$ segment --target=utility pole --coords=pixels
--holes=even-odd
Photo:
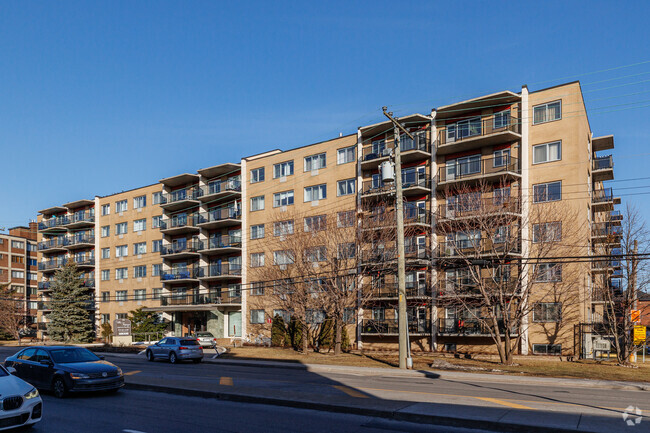
[[[382,108],[384,114],[394,125],[395,176],[396,192],[397,257],[398,267],[398,323],[399,345],[399,369],[411,368],[412,363],[407,332],[408,328],[406,304],[405,265],[405,249],[402,178],[400,144],[399,138],[401,130],[412,139],[416,139],[400,124],[394,119],[391,112],[387,112],[387,107]]]

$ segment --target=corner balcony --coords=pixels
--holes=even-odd
[[[431,158],[431,145],[425,134],[413,134],[416,140],[414,141],[407,137],[402,136],[400,139],[400,152],[402,164],[423,160],[427,160]],[[361,166],[361,170],[375,170],[382,162],[387,161],[394,150],[394,141],[384,143],[380,146],[374,145],[365,146],[362,151]]]
[[[58,251],[62,252],[66,251],[66,247],[69,243],[68,237],[63,236],[58,237],[43,241],[38,243],[38,251],[46,251],[50,253]]]
[[[161,297],[161,311],[197,311],[214,309],[215,306],[241,306],[241,293],[235,293],[231,296],[230,292],[224,293],[223,294],[214,292],[208,293],[173,293],[169,295],[165,295]]]
[[[604,188],[602,189],[594,189],[592,192],[592,208],[597,212],[610,212],[614,210],[614,206],[621,203],[621,199],[613,196],[613,192],[612,188]]]
[[[610,259],[597,259],[592,261],[591,264],[592,273],[597,274],[610,274],[614,277],[622,276],[622,263],[620,259],[614,257]]]
[[[198,283],[198,279],[201,274],[201,268],[197,267],[191,267],[189,268],[184,268],[170,269],[161,273],[160,277],[162,282],[166,284],[169,283],[187,283],[194,282]]]
[[[437,258],[451,258],[463,260],[471,260],[478,257],[485,257],[490,256],[494,257],[517,256],[521,256],[521,245],[518,240],[514,239],[506,242],[495,242],[491,239],[482,239],[449,241],[445,242],[439,242],[437,249]]]
[[[166,235],[177,235],[191,233],[196,233],[200,231],[199,224],[205,220],[200,214],[196,213],[187,215],[186,214],[174,216],[170,218],[165,218],[160,222],[160,226],[159,228],[161,232]]]
[[[169,193],[163,194],[160,205],[165,211],[173,211],[200,205],[199,198],[203,195],[203,191],[198,186],[194,187],[177,190]]]
[[[197,257],[199,256],[199,252],[203,247],[203,242],[199,241],[190,241],[185,243],[179,243],[168,245],[164,245],[161,249],[160,255],[165,259],[180,259],[184,258]]]
[[[237,226],[241,225],[241,211],[231,207],[224,207],[200,214],[202,219],[198,226],[202,229],[210,230],[224,227]]]
[[[394,319],[375,320],[373,319],[362,319],[361,334],[364,335],[389,336],[398,336],[399,331],[398,320]],[[431,334],[431,322],[428,320],[408,320],[408,332],[410,336],[425,336]]]
[[[202,188],[202,194],[199,198],[200,201],[205,202],[214,202],[220,200],[230,200],[239,199],[241,196],[241,182],[234,180],[228,180],[224,181],[220,181],[210,182],[207,187]]]
[[[521,216],[521,204],[519,199],[515,198],[508,199],[490,198],[479,198],[476,200],[468,200],[464,202],[455,201],[439,205],[437,215],[437,224],[459,222],[479,218],[501,217],[508,216],[517,217]]]
[[[67,249],[72,249],[88,247],[94,247],[95,237],[87,234],[81,235],[73,235],[68,237],[67,242]]]
[[[504,120],[497,120],[492,116],[477,118],[444,126],[438,126],[438,136],[436,154],[443,155],[477,149],[487,146],[509,143],[521,139],[520,119],[513,116],[509,116]]]
[[[622,237],[622,227],[619,225],[614,225],[608,222],[604,222],[600,223],[596,223],[592,224],[591,237],[594,243],[615,245],[619,245]]]
[[[613,158],[611,154],[607,156],[595,157],[593,161],[592,176],[592,180],[596,182],[612,180],[614,179],[613,166]]]
[[[437,179],[437,188],[440,189],[447,187],[453,188],[462,183],[476,183],[482,181],[490,182],[499,181],[505,178],[511,180],[521,178],[521,170],[518,159],[513,157],[492,157],[488,158],[483,158],[472,161],[460,163],[456,163],[439,168]]]
[[[622,224],[623,216],[620,211],[616,210],[615,211],[611,211],[609,215],[609,222],[613,225],[619,226]]]
[[[361,198],[382,198],[388,195],[394,195],[396,190],[394,183],[384,183],[377,179],[368,179],[363,181],[361,194]],[[407,197],[410,196],[425,195],[431,192],[431,179],[408,179],[403,179],[402,182],[403,196]]]
[[[223,235],[215,238],[211,238],[206,242],[204,242],[203,247],[200,251],[201,254],[210,255],[241,253],[242,245],[242,241],[241,236]]]
[[[443,336],[451,336],[460,337],[465,336],[488,337],[490,336],[490,328],[484,324],[484,320],[492,320],[488,319],[481,320],[469,318],[442,318],[438,320],[438,329],[437,334]],[[503,321],[499,320],[498,325],[501,335],[505,335],[506,331],[506,328]],[[509,334],[513,336],[517,335],[517,328],[513,326]]]
[[[68,224],[67,223],[66,228],[71,229],[77,229],[87,227],[94,227],[95,217],[94,213],[86,212],[76,213],[70,216]]]
[[[234,279],[241,279],[242,269],[240,264],[232,265],[226,261],[224,263],[211,265],[201,268],[200,279],[206,281],[214,281]]]
[[[387,283],[369,288],[369,297],[373,300],[397,300],[399,296],[399,290],[397,282]],[[410,299],[427,299],[431,298],[432,294],[431,288],[424,284],[419,284],[411,282],[406,282],[406,297]]]
[[[47,233],[60,232],[65,231],[65,227],[69,224],[70,220],[66,215],[61,217],[57,217],[48,219],[49,220],[44,220],[38,224],[38,231],[43,233]]]

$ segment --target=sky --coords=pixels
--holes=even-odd
[[[647,26],[650,2],[575,1],[517,2],[484,1],[353,1],[308,2],[260,1],[157,1],[56,1],[2,1],[0,9],[0,228],[26,224],[45,208],[83,198],[92,198],[155,183],[158,179],[226,162],[275,148],[288,149],[355,132],[357,127],[383,120],[380,107],[386,106],[397,115],[430,112],[431,108],[506,89],[518,92],[525,83],[531,91],[577,79],[581,80],[593,135],[615,134],[615,182],[610,183],[624,200],[636,203],[645,215],[650,215],[650,175],[647,168],[650,162],[650,35]]]

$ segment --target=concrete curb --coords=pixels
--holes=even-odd
[[[505,423],[496,421],[451,417],[447,416],[415,414],[406,412],[389,410],[355,407],[325,403],[281,399],[269,397],[254,396],[232,393],[177,388],[148,384],[126,383],[125,389],[165,393],[184,396],[207,398],[229,401],[256,404],[262,404],[296,408],[383,418],[393,420],[424,424],[486,430],[498,432],[511,432],[516,433],[524,431],[531,433],[589,433],[589,431],[580,429],[565,429],[554,427],[535,426],[527,424]]]

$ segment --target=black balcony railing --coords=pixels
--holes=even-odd
[[[593,163],[593,169],[594,171],[598,170],[602,170],[613,169],[613,159],[612,155],[606,155],[608,156],[603,156],[594,158]]]
[[[438,334],[451,334],[473,336],[490,336],[490,328],[484,323],[493,319],[488,319],[480,320],[473,318],[442,318],[438,320]],[[506,328],[503,320],[497,320],[498,328],[500,333],[504,336]],[[512,325],[510,335],[515,335],[517,332],[517,327]]]
[[[395,212],[392,210],[381,213],[366,213],[362,220],[362,228],[367,229],[375,229],[389,227],[395,227],[396,221]],[[420,224],[429,225],[431,222],[431,216],[428,209],[412,208],[404,208],[404,224]]]
[[[361,332],[364,334],[378,334],[376,335],[398,334],[398,319],[392,319],[377,320],[371,319],[364,319],[362,322],[362,328]],[[431,322],[424,319],[412,319],[408,321],[408,331],[410,335],[421,334],[426,334],[431,332]]]
[[[91,223],[95,221],[95,217],[94,213],[83,211],[85,212],[77,212],[70,216],[68,224],[78,223],[82,222],[86,222]]]
[[[376,298],[397,298],[399,294],[397,283],[387,283],[370,287],[370,296]],[[419,284],[411,282],[406,282],[406,297],[431,297],[431,288],[424,284]]]
[[[193,253],[198,253],[203,247],[203,242],[196,240],[182,243],[174,243],[167,245],[162,246],[160,254],[163,256],[175,254],[186,253],[186,252]]]
[[[91,256],[86,255],[82,256],[78,256],[73,258],[74,263],[78,266],[90,266],[95,264],[95,260],[94,256]]]
[[[379,264],[394,261],[397,259],[397,253],[395,248],[384,248],[382,249],[374,249],[362,251],[361,256],[361,262],[364,264]],[[430,249],[421,247],[422,246],[405,245],[405,258],[408,260],[429,260],[431,257]]]
[[[222,235],[222,236],[210,238],[207,242],[204,243],[204,249],[206,250],[224,248],[240,248],[242,245],[242,241],[241,236]]]
[[[441,278],[438,283],[438,297],[447,298],[482,296],[481,287],[486,294],[492,294],[496,296],[503,294],[511,295],[515,293],[519,284],[516,277],[505,277],[501,279],[496,277],[481,278],[479,282],[468,276],[468,278],[459,278],[453,279]]]
[[[46,281],[42,282],[38,282],[38,289],[41,290],[49,290],[51,285],[51,282],[49,281]]]
[[[234,219],[236,220],[241,219],[241,211],[237,209],[230,207],[226,207],[212,210],[201,214],[202,222],[213,222],[226,220],[230,219]]]
[[[42,271],[56,269],[64,266],[65,264],[65,260],[54,260],[50,261],[44,261],[39,263],[38,266],[38,270]]]
[[[471,239],[443,242],[438,243],[437,254],[438,257],[461,257],[470,258],[479,255],[496,255],[503,256],[521,254],[521,246],[517,239],[510,239],[499,242],[488,239],[480,238],[482,239]]]
[[[208,187],[203,189],[205,195],[209,195],[216,194],[224,192],[241,192],[241,181],[237,180],[226,180],[222,181],[209,182]]]
[[[596,204],[600,203],[604,203],[613,201],[613,192],[612,188],[605,188],[603,189],[599,189],[593,190],[592,197],[592,203]]]
[[[194,187],[182,189],[164,194],[161,199],[161,205],[168,204],[189,200],[196,200],[203,195],[203,190],[198,187]]]
[[[610,212],[609,217],[610,221],[622,221],[623,217],[621,211],[616,210]]]
[[[204,277],[234,276],[241,276],[242,269],[240,264],[233,264],[226,262],[219,264],[212,264],[201,268],[201,276]]]
[[[394,183],[384,183],[379,179],[369,179],[362,182],[362,194],[368,194],[391,193],[395,192],[395,187]],[[412,176],[403,176],[402,183],[403,188],[407,193],[409,189],[414,188],[431,189],[431,180],[426,178],[417,179]]]
[[[602,223],[594,223],[592,226],[592,236],[597,237],[611,236],[613,238],[619,238],[622,234],[622,227],[617,225],[613,225],[607,221]]]
[[[520,133],[520,120],[516,117],[509,115],[495,118],[494,116],[470,119],[441,127],[438,127],[438,147],[449,145],[480,137],[485,137],[500,133],[507,132]]]
[[[440,168],[438,172],[438,183],[456,181],[485,176],[502,175],[509,173],[513,173],[520,174],[521,172],[518,159],[510,156],[500,156],[502,157],[479,158],[472,160],[459,162],[457,161],[452,163],[448,162],[446,166]]]
[[[160,276],[163,281],[183,280],[190,279],[196,279],[203,275],[202,274],[203,269],[199,267],[193,267],[191,268],[181,268],[171,269],[163,272]]]
[[[55,248],[61,248],[67,246],[69,243],[69,239],[66,237],[61,236],[61,237],[54,238],[44,241],[38,243],[38,250],[40,251]]]
[[[239,291],[228,292],[222,293],[214,292],[202,294],[192,293],[174,293],[167,295],[161,297],[161,306],[182,305],[195,305],[218,304],[241,304],[241,292]]]
[[[186,214],[176,215],[171,218],[163,219],[160,223],[160,230],[165,230],[174,228],[191,227],[195,227],[199,224],[205,221],[203,216],[197,213],[193,214]]]
[[[401,136],[400,141],[400,147],[401,153],[412,151],[421,151],[430,153],[431,151],[429,141],[424,133],[420,133],[418,134],[413,134],[415,138],[415,141],[407,136]],[[369,161],[388,156],[393,152],[394,146],[394,141],[382,142],[364,147],[362,154],[362,161]]]
[[[38,224],[38,229],[41,230],[52,228],[62,227],[70,223],[70,219],[66,216],[57,217],[48,219],[49,220],[44,220]]]
[[[78,235],[74,235],[69,237],[66,241],[68,246],[70,246],[82,244],[93,244],[96,238],[92,235],[86,234],[80,234]]]
[[[514,198],[505,200],[498,198],[479,198],[475,200],[459,201],[459,200],[445,204],[438,205],[438,220],[450,220],[475,217],[484,217],[508,214],[517,214],[521,213],[520,201]]]

